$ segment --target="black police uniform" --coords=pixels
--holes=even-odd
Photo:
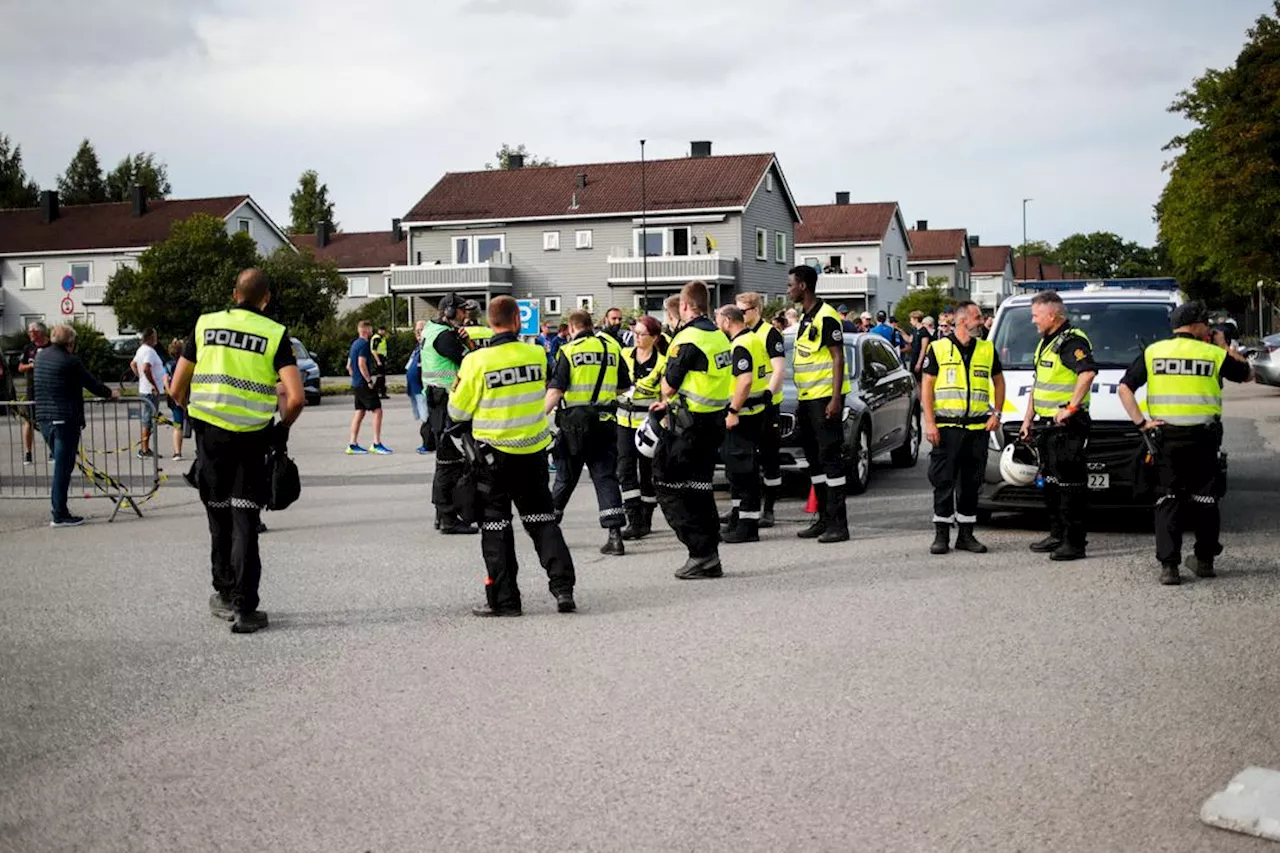
[[[826,417],[826,408],[832,399],[830,391],[825,389],[822,397],[797,401],[796,417],[798,438],[805,455],[811,481],[815,488],[819,511],[811,526],[799,534],[803,538],[827,537],[823,541],[837,541],[848,538],[846,507],[847,479],[843,443],[843,417],[841,411],[833,418]],[[839,316],[825,316],[820,327],[816,329],[819,348],[844,347],[844,333]],[[797,337],[808,334],[813,330],[816,316],[824,303],[819,298],[811,311],[802,315],[797,331]]]
[[[476,528],[461,521],[454,498],[454,491],[464,472],[465,460],[455,442],[445,438],[444,433],[454,424],[448,414],[449,390],[439,386],[427,385],[428,415],[427,422],[436,451],[435,468],[432,491],[432,501],[437,513],[435,527],[445,534],[469,534],[477,532]],[[459,367],[468,349],[452,325],[437,319],[431,323],[447,327],[434,338],[433,347],[438,354]]]
[[[760,472],[763,482],[763,509],[760,527],[772,527],[775,502],[782,485],[781,472],[781,433],[779,405],[775,405],[771,397],[765,406],[758,446]],[[766,335],[765,348],[771,360],[775,358],[785,358],[785,342],[782,333],[770,324]],[[761,326],[765,325],[763,321],[751,332],[759,335]]]
[[[722,541],[729,543],[757,541],[761,510],[761,492],[759,449],[765,426],[766,417],[764,411],[753,415],[739,415],[737,424],[732,429],[726,428],[722,452],[729,484],[733,509],[728,527],[722,534]],[[738,340],[754,334],[750,329],[745,328],[732,338],[732,374],[735,379],[743,375],[754,375],[757,369],[751,351]],[[746,405],[756,403],[749,394]]]

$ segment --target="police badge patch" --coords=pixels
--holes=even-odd
[[[741,371],[745,371],[749,369],[750,365],[750,361],[747,359],[739,359],[737,363],[737,368]]]
[[[837,329],[832,333],[832,338],[833,342],[840,343],[843,339],[843,333],[841,329]]]

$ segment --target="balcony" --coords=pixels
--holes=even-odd
[[[870,296],[875,295],[877,291],[878,275],[867,273],[823,273],[818,276],[816,292],[819,297],[862,296]]]
[[[107,288],[106,283],[95,283],[85,282],[80,284],[68,295],[83,305],[103,305]]]
[[[390,288],[393,292],[415,294],[448,293],[456,291],[475,292],[480,291],[499,294],[510,292],[514,279],[514,269],[508,253],[498,253],[489,261],[467,264],[443,264],[391,266]]]
[[[694,280],[701,280],[710,284],[736,282],[737,260],[717,253],[699,255],[671,256],[652,256],[647,259],[647,279],[650,284],[682,284]],[[639,285],[645,282],[645,259],[641,257],[610,255],[608,259],[608,285]]]

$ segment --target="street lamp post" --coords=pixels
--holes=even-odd
[[[642,256],[642,274],[643,278],[642,301],[642,311],[646,316],[649,312],[648,292],[647,257],[647,188],[646,184],[645,139],[640,139],[641,184],[641,191],[642,202],[641,206],[642,230],[640,245]]]
[[[1028,198],[1022,199],[1022,234],[1023,238],[1022,245],[1023,275],[1023,280],[1026,281],[1028,277],[1027,270],[1028,263],[1027,260],[1027,204],[1034,199]]]

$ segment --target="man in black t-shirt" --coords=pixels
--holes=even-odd
[[[917,310],[910,313],[910,323],[913,331],[909,351],[908,367],[919,383],[921,379],[923,360],[933,339],[932,334],[923,322],[924,316],[922,311]]]
[[[19,374],[26,376],[26,386],[25,399],[32,402],[35,398],[35,361],[39,352],[51,344],[46,325],[41,322],[33,322],[28,325],[27,331],[29,342],[24,346],[18,367]],[[25,418],[27,408],[18,410],[24,413],[24,422],[22,426],[22,433],[24,456],[24,466],[33,464],[34,427],[34,415],[29,419]]]

